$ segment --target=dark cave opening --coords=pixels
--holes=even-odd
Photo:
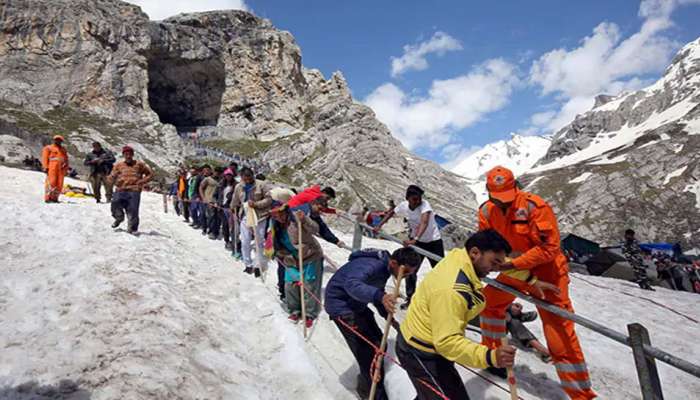
[[[161,123],[171,124],[181,129],[186,128],[204,126],[213,126],[217,124],[221,107],[222,97],[225,87],[225,72],[224,65],[219,59],[197,60],[189,60],[160,55],[151,56],[148,70],[149,76],[148,93],[150,106],[158,115]]]

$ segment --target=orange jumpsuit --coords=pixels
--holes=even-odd
[[[512,260],[515,270],[499,274],[497,280],[526,292],[529,285],[525,281],[541,280],[555,285],[561,290],[560,294],[545,292],[545,300],[570,312],[574,312],[568,292],[569,277],[567,260],[560,248],[560,236],[555,215],[550,206],[538,196],[520,190],[505,214],[500,208],[489,200],[479,208],[479,230],[494,229],[507,239],[516,254],[520,254]],[[548,348],[552,356],[563,390],[573,399],[591,399],[596,397],[591,385],[587,366],[574,327],[574,323],[538,307]],[[507,306],[514,300],[514,296],[490,286],[484,289],[486,307],[481,315],[482,343],[492,348],[500,347],[500,339],[506,336],[506,324],[505,315]],[[519,274],[519,279],[509,276]]]
[[[44,147],[42,151],[42,167],[47,170],[47,175],[45,183],[45,192],[44,201],[58,201],[59,196],[62,191],[64,178],[68,171],[68,155],[65,148],[55,144],[51,144]]]

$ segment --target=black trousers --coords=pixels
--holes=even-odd
[[[284,265],[279,261],[277,261],[277,265],[278,289],[280,295],[283,299],[285,296],[285,275],[286,269]]]
[[[416,246],[422,249],[438,255],[444,258],[444,247],[442,239],[430,242],[416,242]],[[417,272],[406,277],[406,292],[409,303],[416,289],[418,270],[415,271]],[[432,259],[428,259],[430,264],[433,269],[438,262]],[[424,257],[425,256],[421,256],[421,265],[423,261]]]
[[[470,400],[463,383],[462,379],[455,368],[454,363],[437,354],[427,353],[414,348],[408,344],[400,333],[397,335],[396,351],[397,355],[403,367],[407,372],[411,381],[417,392],[417,400],[442,400],[442,398],[423,383],[427,383],[450,400]]]
[[[359,332],[365,337],[369,339],[379,348],[383,335],[374,318],[374,313],[367,308],[366,311],[347,315],[332,319],[340,331],[359,365],[362,377],[369,386],[372,382],[371,371],[371,365],[375,354],[374,349],[370,346],[361,338],[336,320],[339,318]],[[382,366],[381,375],[381,379],[377,386],[375,399],[380,400],[387,400],[387,396],[384,387],[384,372]]]

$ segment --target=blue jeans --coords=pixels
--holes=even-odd
[[[124,220],[126,216],[129,231],[137,231],[139,224],[139,212],[141,192],[116,191],[112,196],[111,209],[112,214],[115,220],[120,222]]]

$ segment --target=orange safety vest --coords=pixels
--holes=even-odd
[[[508,241],[516,255],[512,262],[517,270],[530,270],[536,277],[548,280],[547,277],[568,274],[568,267],[567,260],[560,247],[560,235],[556,218],[552,209],[543,199],[536,195],[527,192],[519,191],[514,201],[504,214],[500,208],[490,201],[483,203],[479,210],[479,230],[494,229]]]
[[[68,170],[68,156],[67,152],[65,148],[61,146],[57,146],[56,144],[51,144],[44,147],[42,151],[42,166],[46,169],[54,168],[58,168],[63,170],[65,174]]]

